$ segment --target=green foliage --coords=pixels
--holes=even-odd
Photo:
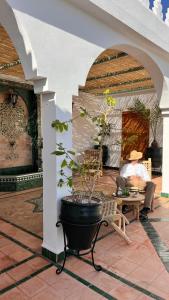
[[[159,121],[161,117],[161,111],[158,105],[156,103],[152,108],[151,106],[151,110],[146,108],[145,104],[140,101],[139,99],[135,99],[135,101],[134,106],[132,106],[128,108],[129,110],[137,113],[142,116],[143,119],[148,120],[149,120],[150,125],[152,132],[154,140],[156,140],[157,126]]]
[[[87,162],[83,163],[77,160],[76,153],[73,149],[66,149],[62,143],[57,143],[55,151],[52,152],[53,155],[60,156],[64,157],[62,161],[61,161],[59,174],[60,178],[58,182],[58,186],[61,187],[66,184],[67,186],[71,188],[73,184],[72,180],[72,176],[67,175],[69,174],[68,169],[74,172],[78,172],[79,176],[85,180],[86,180],[86,175],[90,167],[91,162]],[[101,151],[105,136],[110,134],[110,130],[109,115],[113,110],[117,100],[110,96],[110,91],[106,90],[104,94],[105,96],[104,102],[105,106],[97,115],[93,115],[93,113],[88,111],[85,107],[80,107],[80,112],[79,117],[84,117],[90,120],[99,130],[98,136],[95,138],[95,142],[98,142],[100,146],[100,153],[99,158],[101,162],[102,156]],[[61,121],[57,119],[52,122],[52,126],[57,132],[62,133],[69,130],[69,123],[72,123],[73,119],[65,122]],[[94,176],[93,179],[92,187],[90,187],[86,181],[87,188],[91,191],[91,197],[94,189],[96,178],[98,176]],[[98,167],[100,164],[98,161]]]
[[[56,119],[56,120],[52,122],[52,127],[56,129],[55,130],[60,132],[61,133],[65,131],[68,131],[68,121],[64,122],[59,121],[61,120]]]
[[[135,112],[139,114],[145,119],[149,119],[150,117],[150,110],[146,108],[145,104],[141,102],[137,97],[135,100],[135,101],[134,105],[128,108],[130,111]]]

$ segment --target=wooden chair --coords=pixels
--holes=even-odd
[[[83,164],[86,166],[87,170],[87,174],[90,176],[95,176],[95,175],[99,177],[103,175],[102,155],[102,152],[101,154],[101,160],[100,157],[100,150],[96,149],[88,149],[86,150],[85,151]]]
[[[128,220],[117,207],[117,205],[121,203],[121,200],[119,203],[119,200],[110,196],[105,195],[104,193],[99,191],[95,191],[93,194],[93,197],[98,200],[101,204],[101,206],[102,220],[106,220],[114,229],[128,244],[132,242],[131,241],[127,235],[126,232],[126,224],[130,224]],[[83,191],[76,191],[77,195],[79,192],[82,197],[82,195],[89,196],[90,194],[90,192]]]
[[[128,220],[117,207],[117,205],[118,203],[116,199],[114,199],[107,201],[103,202],[102,207],[102,216],[103,220],[107,220],[108,222],[121,237],[129,244],[131,243],[131,241],[127,235],[126,232],[126,224],[130,224]]]
[[[150,181],[152,178],[152,165],[151,158],[148,158],[148,160],[143,160],[142,163],[146,168],[150,177]]]

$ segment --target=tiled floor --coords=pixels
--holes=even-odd
[[[40,197],[42,191],[37,189],[28,193],[22,193],[10,195],[0,195],[0,214],[3,218],[0,219],[0,299],[5,300],[9,299],[14,300],[30,299],[37,300],[60,300],[64,299],[77,300],[112,299],[124,300],[169,299],[169,237],[168,233],[169,227],[169,199],[164,198],[156,199],[155,204],[156,208],[154,212],[149,215],[149,222],[143,223],[139,221],[132,221],[127,227],[127,232],[133,242],[129,246],[122,238],[112,231],[111,227],[107,228],[102,228],[100,238],[96,244],[95,253],[95,262],[102,265],[103,269],[99,272],[95,271],[91,263],[91,258],[89,254],[80,259],[73,257],[69,257],[66,262],[65,269],[60,275],[56,275],[56,264],[42,257],[40,251],[42,240],[40,236],[42,232],[42,213],[33,213],[33,205],[25,201],[33,198]],[[103,188],[112,192],[114,188],[112,174],[108,170],[105,175],[101,180],[99,188]],[[153,179],[157,184],[156,194],[160,193],[161,178],[157,177]],[[132,214],[128,215],[132,220]]]

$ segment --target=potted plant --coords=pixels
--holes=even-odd
[[[150,157],[152,160],[152,167],[156,168],[161,167],[162,159],[162,149],[163,148],[159,147],[157,140],[157,130],[159,122],[161,118],[161,111],[158,105],[156,104],[150,109],[146,108],[145,104],[143,103],[138,99],[136,99],[134,105],[130,107],[129,106],[129,110],[137,113],[145,120],[148,120],[151,130],[153,138],[153,140],[150,147],[147,148],[145,153],[145,157],[146,159]]]
[[[102,216],[101,213],[101,201],[94,196],[97,178],[100,171],[99,168],[99,163],[97,164],[93,174],[88,181],[88,174],[90,166],[90,162],[83,163],[82,158],[84,154],[78,155],[74,149],[66,149],[63,143],[57,143],[55,151],[52,154],[63,157],[60,167],[58,186],[61,187],[65,185],[72,189],[71,195],[61,199],[61,211],[60,218],[63,228],[64,234],[64,238],[67,243],[65,247],[65,260],[66,258],[66,247],[78,253],[82,250],[86,250],[91,248],[92,258],[93,259],[93,250],[92,241],[94,240],[94,246],[101,223]],[[109,95],[109,90],[105,90],[105,94],[104,105],[99,113],[97,114],[90,112],[84,107],[80,107],[80,115],[75,117],[87,118],[94,124],[96,128],[100,127],[101,129],[99,133],[95,138],[95,142],[99,142],[99,162],[102,162],[102,148],[107,131],[107,127],[109,123],[109,114],[113,111],[117,101]],[[58,119],[52,122],[52,127],[57,131],[61,133],[68,130],[69,126],[73,121],[73,119],[63,122]],[[73,183],[73,178],[69,174],[70,169],[73,174],[78,174],[80,180],[83,187],[83,191],[79,193],[74,190]],[[101,270],[95,265],[93,260],[93,264],[96,270]],[[57,272],[60,273],[63,267]]]

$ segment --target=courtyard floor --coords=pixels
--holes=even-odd
[[[66,262],[65,269],[60,275],[56,275],[56,271],[57,265],[51,261],[44,258],[41,254],[42,232],[42,214],[38,204],[41,202],[42,189],[34,189],[26,192],[10,193],[0,193],[0,299],[5,300],[9,299],[14,300],[31,299],[52,300],[56,299],[60,300],[65,299],[76,300],[111,299],[126,300],[169,299],[169,199],[156,197],[154,212],[149,214],[149,221],[142,223],[133,219],[132,212],[128,216],[131,221],[127,228],[127,233],[133,242],[129,245],[116,233],[112,230],[111,226],[102,228],[95,250],[95,262],[103,267],[102,271],[98,272],[92,268],[90,254],[80,259],[73,257],[69,257]],[[114,187],[114,172],[106,170],[98,185],[98,189],[104,190],[108,193],[113,191]],[[156,176],[152,179],[157,185],[156,193],[157,197],[161,189],[161,177]]]

